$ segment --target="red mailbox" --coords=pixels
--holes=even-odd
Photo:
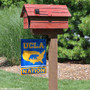
[[[33,4],[24,4],[23,9],[21,14],[21,18],[22,16],[24,20],[24,29],[29,29],[30,27],[30,31],[34,34],[49,35],[47,34],[54,33],[58,34],[62,33],[62,30],[68,28],[68,17],[72,16],[71,15],[68,10],[66,5],[49,5]]]
[[[48,54],[49,62],[49,90],[57,90],[58,88],[57,72],[57,54],[58,56],[57,52],[58,46],[57,34],[60,34],[64,31],[62,30],[68,28],[68,18],[72,16],[71,15],[68,10],[66,5],[48,5],[32,4],[24,4],[23,9],[21,14],[21,18],[22,16],[24,20],[24,29],[29,29],[30,27],[30,30],[32,33],[33,34],[48,35],[50,39],[49,46]]]

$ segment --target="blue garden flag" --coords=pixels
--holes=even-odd
[[[30,74],[47,73],[46,72],[46,40],[44,39],[21,39],[21,75]]]

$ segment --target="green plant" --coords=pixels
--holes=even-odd
[[[61,58],[67,58],[71,60],[76,59],[74,60],[79,60],[86,57],[86,53],[83,48],[83,45],[85,42],[83,38],[78,37],[78,35],[76,35],[76,36],[71,33],[72,34],[68,33],[64,33],[64,35],[59,35],[58,38],[59,43],[58,41],[59,44],[58,51],[58,56]]]
[[[90,35],[90,15],[86,16],[88,17],[82,18],[81,19],[82,23],[78,25],[78,26],[80,30],[84,36],[88,36],[89,39]],[[85,40],[85,42],[83,46],[86,53],[86,63],[90,63],[90,42],[87,38],[87,40]]]
[[[29,30],[24,30],[23,27],[23,19],[20,18],[21,9],[19,8],[15,8],[13,9],[6,9],[0,10],[0,56],[6,56],[12,65],[13,64],[20,64],[20,60],[21,52],[20,54],[21,50],[21,40],[22,38],[27,39],[33,38],[33,36],[31,35]]]
[[[64,59],[65,58],[72,60],[72,59],[75,59],[75,60],[81,60],[81,59],[87,60],[89,62],[88,58],[90,58],[90,56],[89,56],[89,51],[88,50],[89,50],[90,42],[87,41],[85,38],[85,36],[89,36],[90,37],[90,15],[89,14],[90,14],[90,3],[89,3],[90,1],[89,0],[2,0],[0,1],[0,4],[2,7],[9,7],[9,9],[7,9],[6,10],[4,9],[4,10],[0,10],[0,28],[1,30],[0,31],[2,32],[0,34],[3,34],[0,36],[1,39],[0,39],[3,42],[3,44],[2,43],[0,43],[0,49],[2,50],[0,51],[0,55],[4,55],[7,56],[9,58],[10,57],[11,58],[11,56],[10,55],[12,54],[12,56],[15,55],[15,54],[12,53],[12,52],[7,52],[9,49],[8,48],[10,48],[10,51],[12,51],[12,50],[15,49],[17,52],[19,47],[16,50],[15,47],[20,46],[20,42],[19,45],[16,44],[13,45],[12,48],[14,48],[11,50],[11,47],[6,44],[6,42],[9,44],[13,44],[11,43],[12,39],[8,39],[10,36],[11,38],[13,37],[16,38],[17,37],[21,38],[21,37],[29,38],[29,31],[25,31],[25,30],[24,31],[22,26],[23,26],[23,22],[22,19],[21,20],[19,16],[20,16],[21,9],[19,9],[19,11],[18,11],[18,9],[16,9],[16,12],[15,9],[12,9],[12,7],[15,7],[15,6],[22,7],[24,3],[29,3],[29,4],[60,4],[60,5],[67,5],[70,12],[72,16],[71,18],[69,18],[69,29],[66,30],[64,30],[64,34],[63,35],[60,35],[58,36],[58,42],[59,44],[58,45],[60,46],[58,47],[58,57]],[[42,36],[31,36],[32,38],[43,38]],[[20,58],[20,53],[14,57],[13,57],[14,59],[13,59],[14,60],[13,62],[16,61],[14,60],[15,58],[19,58],[17,57],[19,55]],[[9,32],[13,33],[13,30],[14,30],[16,35],[12,35]],[[6,40],[6,41],[3,41],[5,39],[7,38],[7,39],[9,40],[9,42]],[[15,29],[19,30],[16,32]],[[19,33],[20,32],[22,34],[18,35]],[[19,39],[16,40],[19,42]],[[2,47],[6,49],[2,49]],[[19,49],[19,52],[20,52],[20,49]],[[44,38],[46,38],[45,36]],[[3,24],[2,21],[3,21]],[[15,39],[14,39],[15,42]],[[47,50],[48,51],[48,49]]]
[[[27,76],[29,75],[24,76],[18,75],[20,74],[11,73],[4,71],[0,70],[0,82],[1,80],[0,84],[0,88],[9,88],[7,89],[12,88],[21,88],[23,90],[48,90],[48,79],[39,77]],[[89,86],[90,80],[58,80],[58,90],[89,90],[90,88],[90,84]]]
[[[1,0],[0,3],[1,3],[1,7],[9,7],[7,8],[12,7],[16,7],[14,6],[22,7],[25,2],[26,4],[26,0]]]
[[[82,23],[78,25],[78,26],[80,30],[81,31],[82,31],[84,36],[87,35],[85,36],[90,36],[90,15],[87,16],[82,18],[81,17],[81,21]]]

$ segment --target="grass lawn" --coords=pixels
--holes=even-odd
[[[0,71],[0,88],[21,88],[23,90],[48,90],[48,79],[37,77],[29,76],[25,75],[27,76],[22,76],[18,74],[11,73],[1,70]],[[90,80],[59,80],[58,83],[58,90],[90,90]]]

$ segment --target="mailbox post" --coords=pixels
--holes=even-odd
[[[24,4],[21,14],[21,18],[22,16],[24,23],[23,21],[24,25],[24,29],[30,29],[31,33],[35,35],[48,35],[49,39],[50,37],[49,48],[49,57],[48,55],[49,59],[49,90],[58,90],[58,80],[57,75],[58,77],[57,72],[57,57],[58,43],[57,36],[58,34],[62,34],[63,33],[63,29],[69,28],[68,27],[68,18],[72,16],[71,15],[69,11],[68,10],[66,5],[46,5],[42,4],[44,5],[40,4]]]
[[[55,34],[53,34],[49,36],[50,40],[49,45],[49,90],[58,90],[58,80],[57,75],[58,77],[57,73],[58,69],[57,71],[57,61],[58,63],[57,58],[57,52],[58,48],[57,50],[58,46],[57,39],[57,34],[53,35]]]

